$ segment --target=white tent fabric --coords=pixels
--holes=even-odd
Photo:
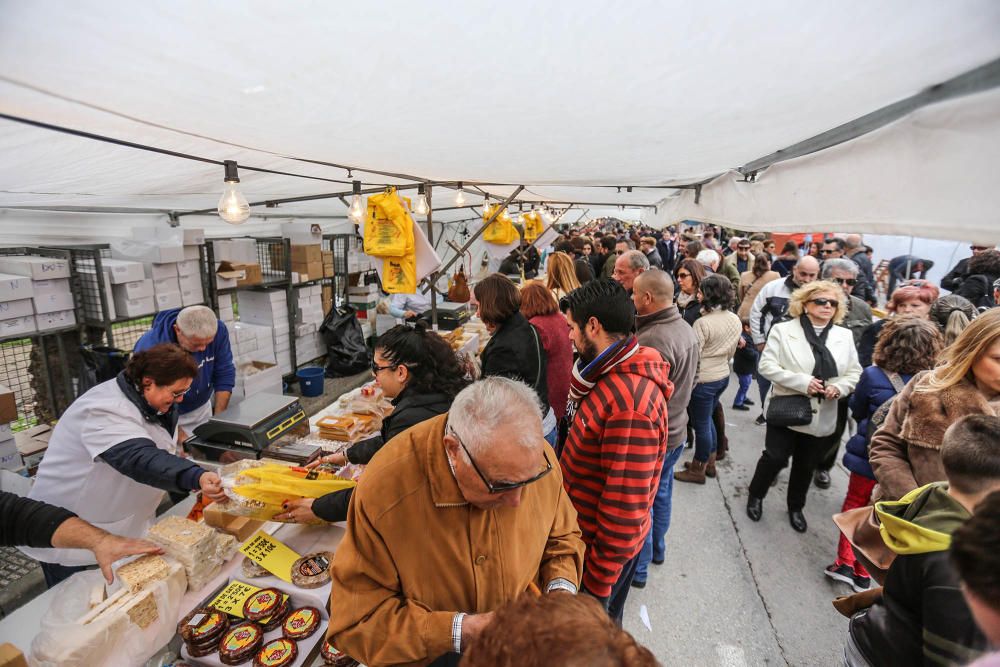
[[[868,232],[878,230],[884,233],[942,239],[959,239],[989,245],[1000,243],[1000,211],[997,206],[996,160],[1000,155],[1000,90],[993,90],[925,107],[883,128],[823,151],[777,164],[759,173],[755,182],[748,182],[738,173],[727,173],[702,187],[698,204],[691,189],[661,202],[661,207],[645,221],[659,227],[689,219],[754,231],[794,232],[807,231]]]
[[[1000,58],[1000,4],[992,0],[810,3],[776,0],[737,4],[724,0],[688,3],[590,1],[571,4],[471,0],[458,6],[387,0],[359,3],[178,0],[168,3],[40,1],[0,3],[0,113],[210,158],[340,181],[336,183],[240,170],[242,188],[251,202],[348,190],[346,170],[310,160],[441,181],[477,181],[494,197],[525,184],[522,200],[576,203],[581,214],[638,218],[638,205],[653,205],[676,185],[713,177]],[[221,190],[222,167],[111,145],[0,119],[0,180],[1,242],[117,233],[122,219],[145,213],[162,225],[167,211],[213,208]],[[960,209],[971,194],[996,211],[1000,191],[951,187],[978,181],[966,165],[997,162],[996,145],[984,141],[948,180],[908,190],[918,201],[901,202],[888,196],[854,202],[876,224],[909,225],[909,210],[933,199],[934,207]],[[329,217],[329,225],[342,224],[346,206],[334,198],[258,209],[272,215]],[[209,215],[182,219],[215,235],[240,233]],[[452,235],[478,210],[435,211]],[[812,183],[818,201],[856,196],[832,183]],[[881,172],[869,185],[872,191],[899,193],[892,172]],[[407,180],[356,170],[367,188]],[[96,212],[76,218],[64,213],[31,214],[20,207]],[[276,218],[254,218],[252,230],[275,229]],[[871,146],[871,153],[897,151],[897,145]],[[434,206],[453,197],[438,187]],[[818,169],[828,150],[808,162]],[[996,219],[969,221],[985,229]],[[469,187],[470,204],[482,199]],[[920,158],[909,151],[896,160]]]

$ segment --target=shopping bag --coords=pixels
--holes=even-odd
[[[415,252],[415,243],[413,229],[413,220],[404,201],[400,198],[395,188],[390,188],[384,193],[372,195],[368,198],[363,248],[366,255],[378,257],[401,257]]]
[[[528,213],[524,214],[524,240],[530,243],[535,241],[541,234],[544,230],[544,223],[540,213],[533,211]]]
[[[415,253],[401,257],[387,257],[383,259],[382,286],[384,291],[389,294],[415,294],[417,289],[416,268],[416,260]]]
[[[319,330],[327,347],[327,363],[325,373],[326,377],[342,377],[356,374],[368,368],[371,359],[361,326],[357,318],[355,309],[349,306],[342,306],[329,310]]]
[[[491,223],[487,224],[482,237],[485,242],[492,243],[498,245],[508,245],[518,240],[520,236],[509,216],[504,209]],[[488,210],[483,213],[484,224],[488,220],[499,207],[499,205],[493,205]]]

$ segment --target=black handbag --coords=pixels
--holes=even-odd
[[[773,396],[769,403],[766,415],[767,424],[776,426],[804,426],[810,424],[815,412],[810,397],[803,395],[787,395],[785,396]]]

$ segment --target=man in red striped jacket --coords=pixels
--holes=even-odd
[[[570,326],[570,336],[580,356],[572,375],[567,418],[568,431],[560,456],[565,488],[575,507],[586,548],[582,588],[603,603],[614,620],[621,624],[625,602],[642,546],[650,527],[650,508],[655,498],[667,445],[667,402],[674,388],[668,377],[669,366],[657,351],[639,345],[633,333],[635,310],[625,290],[615,280],[595,280],[572,292],[561,304]]]

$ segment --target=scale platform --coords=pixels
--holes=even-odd
[[[184,444],[210,450],[232,451],[260,458],[263,452],[281,438],[294,433],[308,434],[308,421],[297,397],[262,393],[250,396],[239,403],[214,416],[207,422],[194,429],[194,434]]]

